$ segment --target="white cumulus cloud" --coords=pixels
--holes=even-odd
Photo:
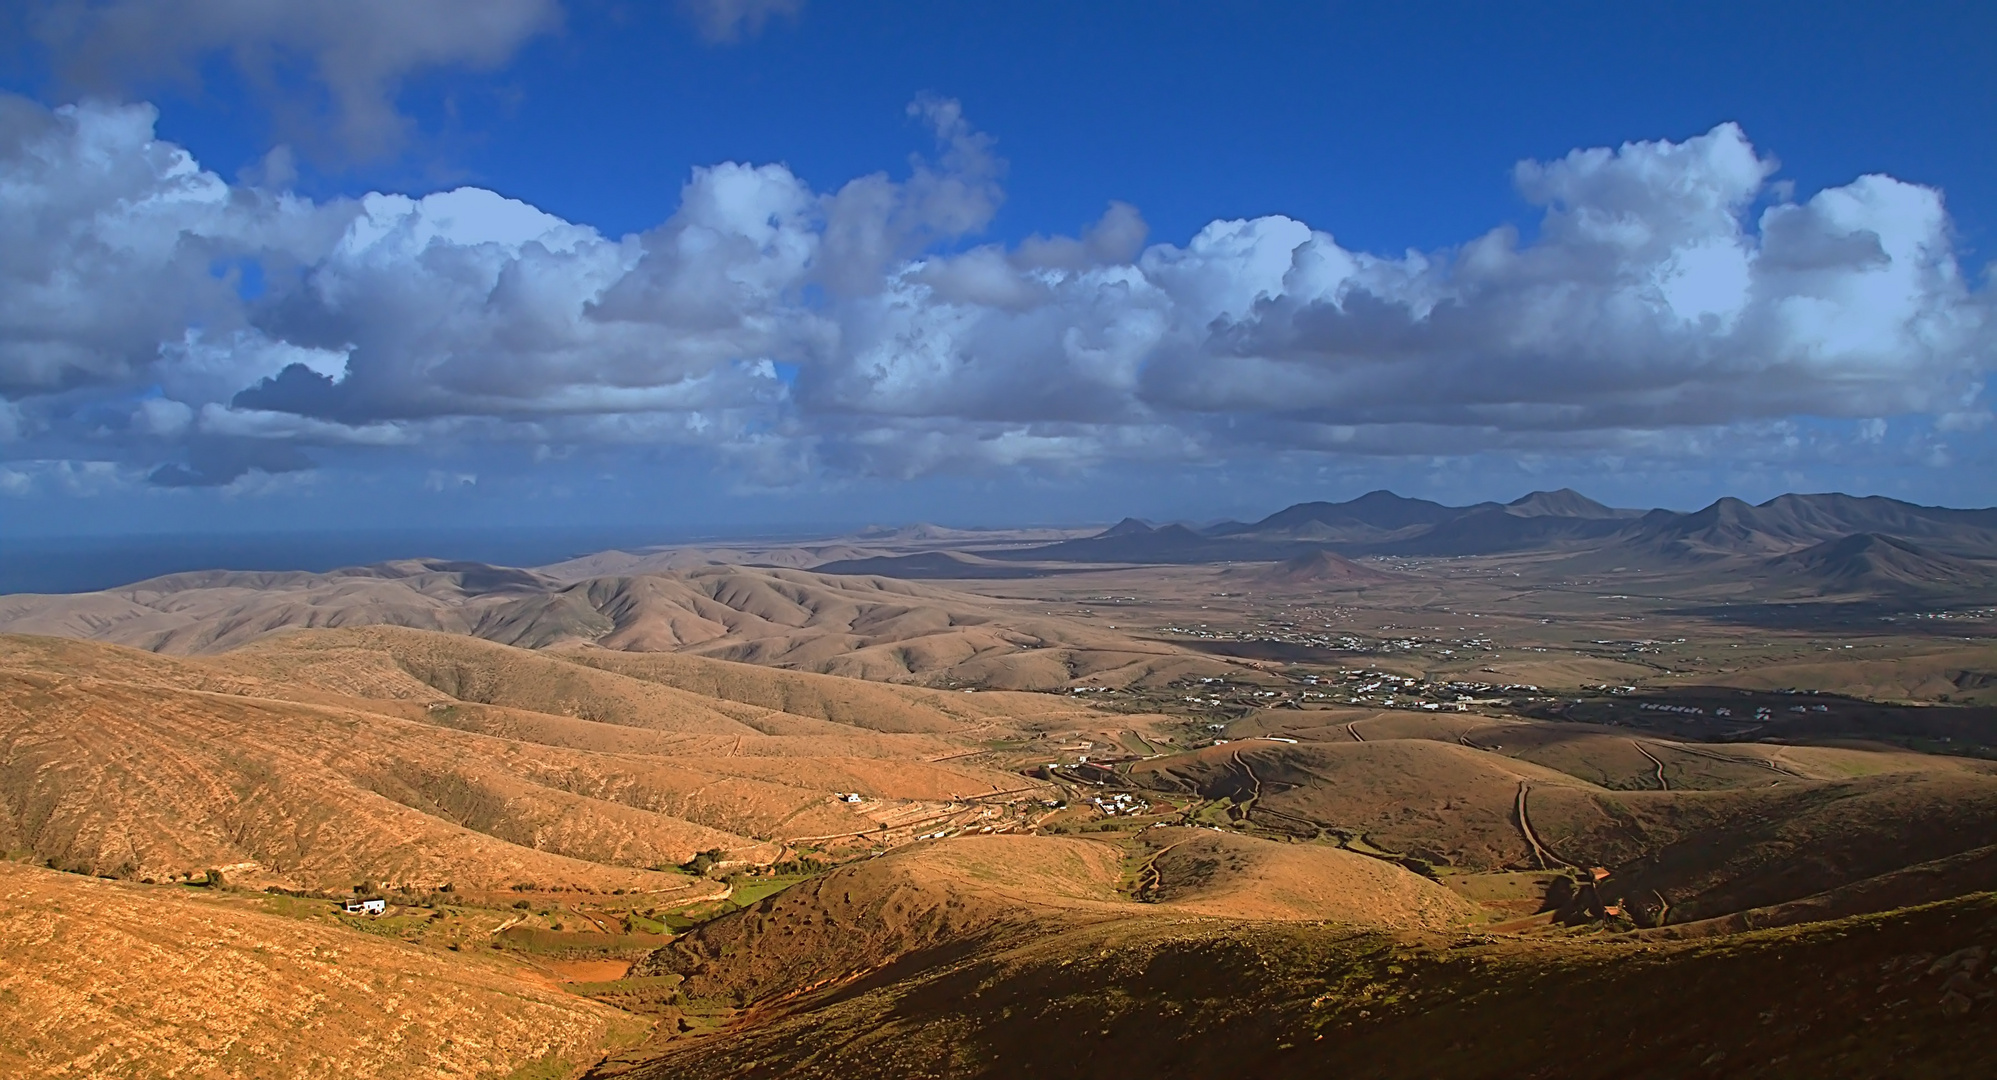
[[[79,439],[117,436],[86,404],[120,401],[132,462],[164,484],[214,484],[307,471],[321,453],[419,453],[425,446],[508,441],[547,455],[575,446],[696,448],[759,483],[791,485],[844,472],[906,477],[949,468],[1060,470],[1123,460],[1213,460],[1274,450],[1334,455],[1595,454],[1667,458],[1809,451],[1780,425],[1808,416],[1849,424],[1853,441],[1880,446],[1886,417],[1927,415],[1941,432],[1976,430],[1994,341],[1990,296],[1964,279],[1939,191],[1876,174],[1794,201],[1770,179],[1777,166],[1730,123],[1683,141],[1636,142],[1518,166],[1517,191],[1543,214],[1530,240],[1508,225],[1442,250],[1386,256],[1345,248],[1326,230],[1286,217],[1214,221],[1182,243],[1150,243],[1137,210],[1117,203],[1076,236],[976,244],[1003,199],[1003,162],[953,101],[924,99],[910,109],[936,136],[935,156],[821,193],[781,165],[722,164],[693,170],[674,213],[652,230],[615,238],[483,188],[321,202],[221,179],[154,134],[148,106],[81,105],[56,110],[0,98],[0,380],[16,457],[46,457]]]

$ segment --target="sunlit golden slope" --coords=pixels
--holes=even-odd
[[[334,927],[246,910],[239,899],[197,897],[192,891],[124,885],[0,861],[0,1060],[0,1075],[24,1078],[144,1077],[259,1078],[340,1076],[368,1080],[456,1077],[501,1079],[538,1064],[541,1076],[563,1076],[594,1061],[609,1043],[641,1034],[643,1020],[539,984],[478,955],[425,949]]]
[[[685,878],[652,871],[713,847],[750,860],[777,858],[784,838],[870,829],[874,823],[833,798],[835,791],[863,791],[877,799],[927,800],[1021,786],[1021,778],[952,762],[927,762],[964,746],[948,732],[978,719],[925,710],[919,700],[898,699],[891,724],[929,730],[898,734],[719,698],[469,638],[380,628],[294,635],[221,657],[178,659],[101,644],[22,636],[0,640],[0,847],[80,871],[163,881],[220,868],[244,883],[339,889],[365,879],[419,887],[500,888],[520,883],[582,888],[679,889]],[[838,707],[863,721],[858,691]],[[888,697],[931,693],[867,687]]]
[[[706,925],[641,964],[641,972],[684,975],[686,994],[730,1000],[770,1000],[899,965],[919,967],[1067,928],[1104,923],[1181,925],[1210,919],[1333,922],[1357,927],[1441,930],[1461,924],[1472,909],[1448,891],[1400,867],[1347,852],[1192,829],[1163,829],[1132,865],[1119,845],[1091,839],[1020,835],[965,836],[910,846],[835,870],[735,914]]]

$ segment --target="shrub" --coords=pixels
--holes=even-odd
[[[712,848],[698,853],[680,867],[684,871],[696,875],[704,875],[712,866],[726,859],[727,853],[724,849]]]

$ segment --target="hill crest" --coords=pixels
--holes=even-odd
[[[1326,549],[1319,549],[1272,566],[1256,575],[1256,581],[1276,585],[1365,585],[1405,580],[1406,575],[1366,565]]]
[[[1997,580],[1997,564],[1985,563],[1944,554],[1898,538],[1875,533],[1859,533],[1827,541],[1787,554],[1773,557],[1763,565],[1773,573],[1829,591],[1898,590],[1929,590]]]

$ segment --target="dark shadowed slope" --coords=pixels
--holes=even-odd
[[[1629,525],[1626,517],[1590,513],[1570,515],[1537,506],[1521,513],[1512,507],[1485,506],[1470,509],[1448,521],[1438,523],[1421,534],[1395,540],[1376,546],[1380,552],[1404,555],[1458,556],[1494,554],[1542,550],[1561,550],[1601,543]]]
[[[783,999],[754,999],[741,1024],[713,1035],[663,1040],[600,1066],[591,1080],[763,1077],[853,1080],[910,1076],[1092,1078],[1110,1075],[1186,1080],[1220,1077],[1429,1077],[1447,1079],[1745,1076],[1811,1080],[1832,1076],[1986,1077],[1997,1012],[1976,1002],[1990,985],[1980,963],[1997,944],[1997,903],[1985,895],[1905,912],[1701,942],[1514,941],[1358,932],[1349,927],[1272,922],[1133,920],[1023,929],[1002,936],[997,947],[884,968]],[[796,938],[845,939],[847,926],[789,921]]]
[[[1386,490],[1377,490],[1343,503],[1312,502],[1296,504],[1254,523],[1238,527],[1229,527],[1226,534],[1271,540],[1307,540],[1353,542],[1375,542],[1447,521],[1463,513],[1466,508],[1456,508],[1425,500],[1404,498]]]
[[[1128,535],[1147,535],[1158,529],[1154,523],[1134,517],[1126,517],[1112,527],[1097,535],[1094,539],[1105,539]]]
[[[1553,491],[1536,491],[1505,505],[1505,510],[1512,515],[1522,517],[1553,516],[1557,517],[1626,519],[1640,516],[1640,512],[1608,507],[1567,487]]]
[[[1728,497],[1687,515],[1653,510],[1617,539],[1628,548],[1673,557],[1696,559],[1744,555],[1775,556],[1855,534],[1870,533],[1916,542],[1947,554],[1974,556],[1981,554],[1997,555],[1997,510],[1962,510],[1919,506],[1881,497],[1856,498],[1839,494],[1785,495],[1756,506]]]
[[[1927,592],[1997,584],[1997,563],[1961,558],[1926,548],[1905,540],[1873,533],[1861,533],[1821,543],[1768,561],[1763,566],[1782,582],[1818,592],[1837,593],[1877,592],[1882,593]]]

